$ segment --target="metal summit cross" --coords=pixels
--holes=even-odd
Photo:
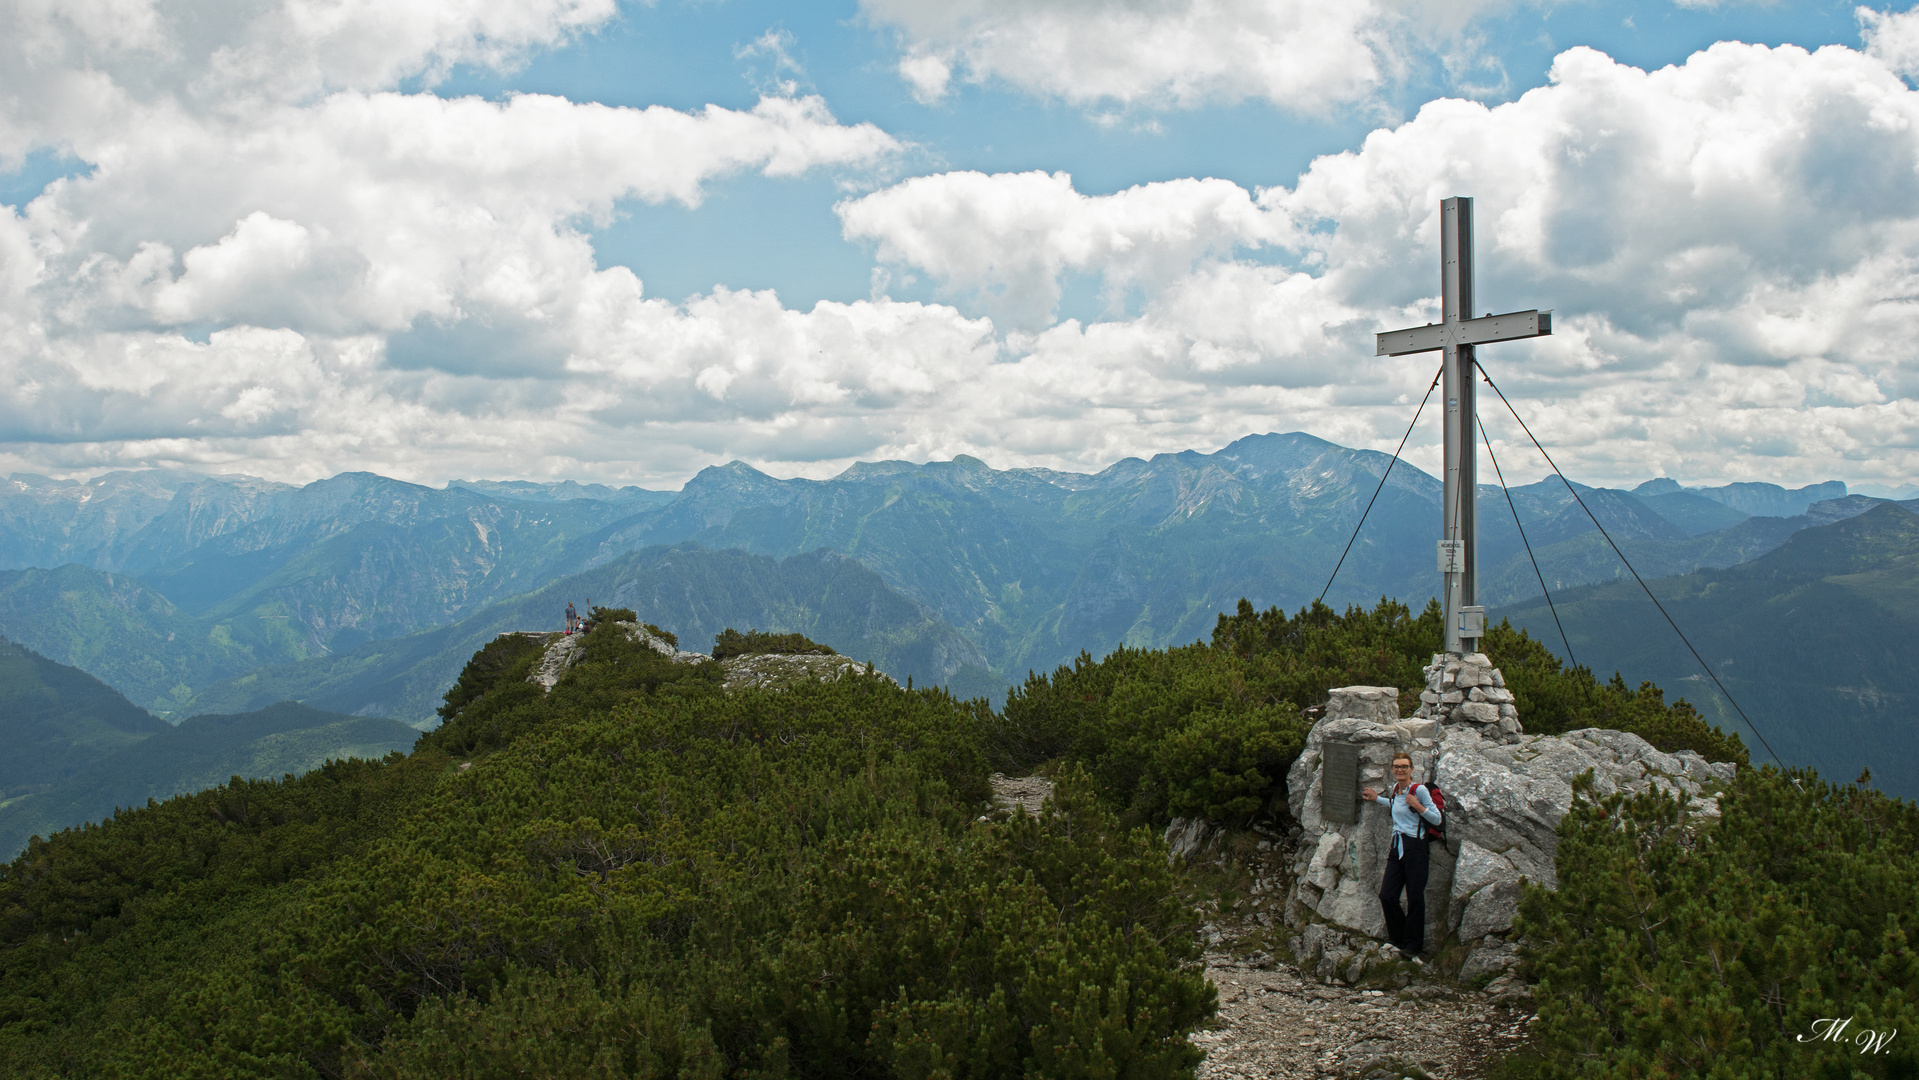
[[[1476,651],[1485,627],[1485,610],[1476,601],[1476,466],[1474,388],[1474,345],[1551,335],[1551,313],[1533,310],[1474,318],[1472,200],[1463,196],[1442,200],[1442,323],[1377,334],[1377,356],[1397,356],[1443,349],[1444,431],[1443,533],[1437,552],[1443,583],[1446,652],[1458,654]]]

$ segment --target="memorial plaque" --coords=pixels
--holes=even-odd
[[[1357,823],[1358,797],[1359,747],[1353,743],[1328,741],[1322,745],[1322,818],[1328,822],[1343,823]]]

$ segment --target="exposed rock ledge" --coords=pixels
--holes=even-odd
[[[1399,749],[1412,754],[1415,779],[1437,783],[1448,799],[1447,844],[1431,844],[1426,941],[1433,948],[1455,931],[1460,942],[1488,950],[1479,960],[1499,969],[1510,965],[1512,948],[1501,939],[1511,929],[1523,879],[1555,888],[1556,828],[1572,806],[1574,780],[1590,770],[1595,795],[1658,789],[1680,794],[1696,817],[1718,817],[1717,795],[1734,780],[1733,764],[1707,762],[1695,752],[1662,753],[1637,735],[1603,729],[1581,729],[1557,737],[1524,734],[1501,675],[1480,653],[1463,658],[1435,656],[1419,714],[1401,720],[1394,687],[1348,687],[1332,691],[1324,716],[1309,732],[1306,747],[1289,772],[1289,808],[1303,832],[1292,869],[1296,878],[1288,918],[1298,928],[1317,921],[1382,940],[1385,926],[1376,892],[1383,877],[1390,831],[1388,809],[1360,800],[1355,824],[1327,821],[1322,804],[1323,747],[1332,740],[1358,746],[1360,787],[1387,788],[1390,758]]]
[[[799,654],[748,654],[721,661],[725,674],[723,688],[730,690],[749,688],[777,688],[811,680],[834,681],[850,672],[875,675],[893,681],[870,665],[839,655]],[[550,692],[567,669],[580,661],[582,636],[557,633],[518,632],[523,636],[546,640],[545,653],[528,678]],[[622,622],[612,624],[624,630],[629,637],[680,663],[696,663],[712,659],[709,654],[682,650],[638,623]]]

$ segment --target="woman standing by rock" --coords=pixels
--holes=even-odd
[[[1394,755],[1391,763],[1395,784],[1388,798],[1391,809],[1393,836],[1380,896],[1389,940],[1407,957],[1416,961],[1424,947],[1425,925],[1425,896],[1429,872],[1428,853],[1420,820],[1439,827],[1443,820],[1426,785],[1411,783],[1413,765],[1410,754],[1402,751]],[[1365,799],[1379,803],[1382,794],[1369,786],[1361,791]],[[1400,898],[1402,891],[1406,894],[1406,907],[1402,911]]]

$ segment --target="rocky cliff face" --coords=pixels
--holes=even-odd
[[[1658,789],[1680,795],[1699,818],[1717,817],[1716,795],[1733,781],[1734,765],[1708,762],[1694,752],[1662,753],[1634,734],[1588,728],[1558,736],[1526,735],[1504,689],[1504,678],[1480,654],[1462,658],[1435,656],[1418,713],[1401,720],[1395,688],[1361,686],[1336,689],[1289,775],[1289,806],[1302,831],[1293,867],[1295,878],[1287,922],[1300,931],[1320,923],[1383,940],[1384,921],[1377,893],[1385,868],[1391,826],[1387,808],[1361,801],[1352,824],[1329,819],[1324,787],[1325,748],[1336,741],[1355,745],[1359,754],[1359,787],[1387,788],[1390,758],[1401,749],[1412,755],[1416,781],[1437,784],[1447,799],[1446,843],[1433,843],[1427,898],[1427,942],[1436,946],[1451,934],[1475,949],[1461,977],[1497,971],[1513,963],[1513,947],[1507,942],[1524,879],[1555,888],[1556,827],[1572,807],[1574,782],[1590,771],[1593,796]],[[1311,952],[1323,931],[1295,938],[1297,948]]]

